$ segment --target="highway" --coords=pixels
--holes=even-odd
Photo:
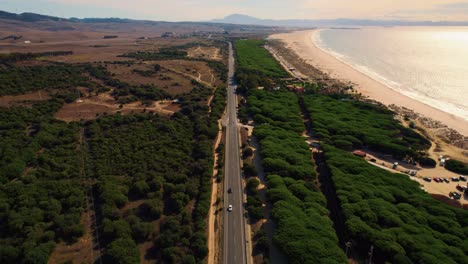
[[[244,195],[241,175],[240,160],[239,128],[237,118],[237,113],[236,84],[234,78],[234,57],[231,43],[229,43],[229,64],[228,83],[227,110],[224,117],[224,124],[226,128],[225,167],[224,186],[224,209],[223,252],[223,259],[224,264],[247,264],[246,235],[245,229],[246,225],[244,214],[243,199]],[[232,211],[228,211],[229,204],[233,207]],[[232,192],[228,193],[230,187]]]

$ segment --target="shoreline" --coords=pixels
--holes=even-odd
[[[468,122],[462,118],[435,108],[422,102],[407,96],[397,91],[346,63],[324,50],[317,46],[314,40],[314,36],[319,30],[308,30],[304,31],[296,31],[291,33],[275,34],[268,37],[271,39],[278,39],[284,42],[288,48],[293,51],[307,63],[329,75],[332,78],[340,80],[347,83],[352,83],[356,90],[364,96],[380,102],[386,106],[395,105],[409,109],[421,115],[438,121],[450,128],[455,130],[464,136],[468,136]]]

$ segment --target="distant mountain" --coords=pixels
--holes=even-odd
[[[37,14],[33,13],[23,13],[19,14],[11,13],[3,11],[0,10],[0,19],[18,20],[19,21],[29,22],[48,21],[57,21],[62,20],[62,18],[44,15]]]
[[[250,16],[246,15],[238,14],[233,14],[226,17],[222,19],[216,19],[209,21],[211,22],[220,23],[239,24],[260,24],[265,22],[264,20]]]
[[[26,22],[52,21],[66,21],[78,23],[126,23],[130,22],[135,21],[130,19],[112,18],[82,18],[84,19],[76,18],[69,18],[69,19],[51,16],[44,15],[33,13],[24,13],[18,14],[6,12],[0,10],[0,19],[5,19],[21,21]]]
[[[468,21],[452,22],[454,21],[416,21],[394,20],[371,20],[349,19],[323,19],[319,20],[305,19],[291,19],[283,20],[261,19],[250,16],[239,14],[233,14],[221,19],[214,19],[209,22],[216,23],[226,23],[235,24],[254,25],[269,26],[292,27],[311,27],[334,26],[382,26],[386,27],[397,26],[468,26]]]

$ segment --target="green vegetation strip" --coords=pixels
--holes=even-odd
[[[284,91],[270,92],[258,90],[250,90],[248,98],[249,110],[255,114],[255,122],[268,122],[254,128],[254,134],[260,140],[262,162],[267,174],[267,198],[273,207],[271,214],[276,226],[273,241],[286,256],[289,263],[346,263],[346,257],[338,245],[338,240],[333,227],[333,223],[329,218],[325,198],[311,181],[316,177],[309,149],[300,133],[305,129],[301,120],[298,102],[295,95]]]
[[[280,65],[263,46],[266,42],[263,40],[236,40],[234,43],[235,50],[237,55],[238,70],[243,71],[249,71],[258,72],[265,76],[270,77],[288,77],[287,73],[284,71]]]
[[[305,95],[303,99],[305,107],[312,118],[313,122],[313,133],[324,142],[346,150],[366,147],[370,149],[392,155],[397,158],[401,159],[407,156],[418,158],[422,156],[418,151],[424,151],[430,147],[430,142],[420,134],[409,128],[402,126],[399,122],[394,119],[394,113],[386,108],[368,103],[345,98],[334,98],[330,96],[322,95]]]
[[[0,63],[9,63],[19,61],[27,60],[31,60],[36,58],[54,56],[60,56],[71,55],[74,53],[71,51],[50,51],[52,52],[32,53],[16,53],[4,54],[0,54]]]
[[[64,65],[50,65],[46,66],[19,67],[14,66],[6,67],[0,67],[0,96],[7,95],[16,95],[31,91],[35,91],[47,89],[56,89],[63,90],[81,86],[87,87],[89,85],[87,78],[83,77],[79,68],[74,66]]]

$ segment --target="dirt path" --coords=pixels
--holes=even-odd
[[[90,180],[86,174],[86,157],[82,154],[79,161],[80,165],[80,180],[87,193],[85,199],[86,199],[84,211],[81,217],[81,223],[83,224],[84,234],[76,243],[68,244],[65,242],[60,242],[55,248],[50,257],[48,262],[49,264],[62,263],[69,261],[76,263],[102,263],[101,258],[102,253],[101,251],[99,235],[97,231],[96,216],[94,208],[94,201],[91,189],[91,184]],[[87,143],[84,134],[84,129],[81,127],[79,135],[80,149],[83,153],[87,148]]]
[[[214,159],[212,183],[211,205],[209,210],[208,219],[208,264],[215,264],[220,262],[220,257],[221,249],[220,251],[221,241],[220,224],[222,223],[221,214],[217,214],[220,205],[216,203],[218,196],[218,192],[222,185],[217,183],[217,178],[218,168],[217,170],[218,155],[216,151],[222,139],[223,135],[222,128],[220,119],[218,121],[218,125],[219,131],[213,148],[214,152],[213,153]]]
[[[213,88],[212,84],[209,83],[205,81],[201,80],[201,74],[197,72],[199,75],[198,77],[179,71],[169,67],[163,67],[166,69],[172,72],[183,75],[184,76],[188,77],[194,80],[206,85],[207,86]]]
[[[273,243],[274,224],[270,217],[272,206],[267,202],[266,197],[266,188],[262,188],[259,192],[262,203],[265,204],[264,209],[264,217],[266,220],[263,226],[266,232],[268,240],[269,248],[269,257],[270,263],[275,264],[283,264],[288,262],[286,258]],[[260,146],[258,141],[256,137],[252,135],[253,131],[249,129],[249,133],[251,141],[250,145],[253,150],[253,163],[257,171],[257,175],[261,185],[264,186],[266,185],[265,175],[259,152]]]

